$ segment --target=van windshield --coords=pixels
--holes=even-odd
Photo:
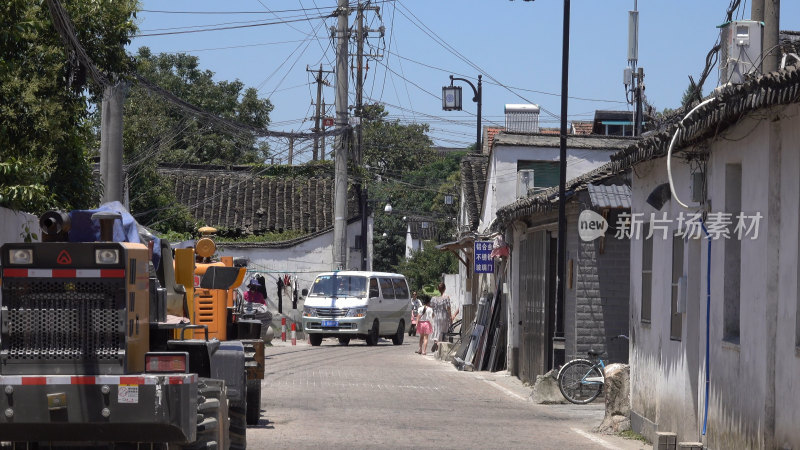
[[[310,297],[365,297],[367,289],[367,278],[360,276],[322,275],[316,278],[308,295]]]

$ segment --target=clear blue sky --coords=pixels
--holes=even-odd
[[[465,111],[447,112],[441,110],[441,87],[449,83],[449,74],[474,79],[483,73],[483,124],[502,124],[505,103],[536,103],[542,108],[541,126],[558,127],[560,104],[563,2],[556,0],[517,1],[499,0],[379,0],[380,16],[368,12],[368,27],[386,26],[385,38],[369,38],[369,50],[383,57],[369,61],[364,100],[384,102],[391,118],[405,122],[429,122],[435,145],[465,147],[474,142],[476,131],[475,108],[470,87],[462,83]],[[238,79],[274,103],[271,128],[284,131],[308,131],[313,125],[315,83],[305,67],[333,69],[335,44],[330,38],[330,28],[336,26],[336,18],[319,18],[332,12],[337,0],[236,0],[224,2],[205,0],[140,1],[144,11],[138,15],[140,35],[268,23],[272,25],[191,33],[136,37],[128,50],[133,53],[139,46],[147,46],[156,52],[184,52],[199,56],[201,68],[214,71],[216,80]],[[705,65],[705,56],[719,36],[716,26],[722,23],[730,0],[639,0],[640,25],[639,66],[645,69],[646,97],[659,110],[678,106],[690,74],[697,80]],[[589,120],[597,109],[629,110],[622,82],[623,69],[627,66],[628,11],[633,9],[634,0],[573,0],[571,4],[569,88],[569,120]],[[781,7],[781,30],[800,30],[800,1],[784,0]],[[310,160],[310,142],[296,145],[297,161]],[[287,142],[275,138],[269,143],[279,157],[286,154]],[[733,18],[749,19],[751,4],[744,0]],[[322,92],[333,116],[334,89],[326,86]],[[705,86],[704,93],[715,87],[718,72],[716,66]],[[214,12],[209,14],[164,13],[155,11]],[[355,83],[350,77],[351,105]],[[326,77],[334,86],[333,74]]]

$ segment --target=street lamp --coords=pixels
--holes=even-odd
[[[470,85],[474,94],[473,101],[477,103],[477,135],[476,144],[478,153],[482,153],[482,147],[481,143],[482,139],[481,120],[482,94],[482,75],[478,75],[478,81],[477,88],[468,79],[455,77],[452,75],[449,76],[451,82],[450,86],[446,86],[442,87],[442,104],[443,110],[448,111],[454,110],[458,111],[462,110],[462,90],[460,86],[454,86],[453,81],[463,81]]]

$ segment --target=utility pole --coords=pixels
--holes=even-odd
[[[762,73],[777,71],[779,67],[780,54],[779,37],[780,29],[779,25],[780,13],[780,0],[762,0],[764,5],[764,32],[762,50],[763,58]]]
[[[120,82],[105,87],[102,101],[101,132],[100,173],[104,188],[102,202],[118,201],[123,202],[122,186],[123,147],[122,143],[123,133],[123,113],[124,101],[128,87],[126,82]]]
[[[642,132],[643,112],[643,94],[644,86],[643,82],[644,76],[644,72],[643,68],[639,67],[636,77],[636,110],[634,128],[636,136],[641,136]]]
[[[557,259],[557,298],[554,317],[558,318],[558,311],[565,309],[565,291],[566,253],[567,226],[566,215],[566,197],[567,142],[568,92],[570,10],[570,0],[564,0],[562,59],[562,71],[560,133],[560,163],[558,218]],[[563,332],[563,325],[557,322],[552,337],[556,337],[556,333]]]
[[[294,137],[289,137],[288,161],[288,165],[291,166],[293,165],[294,143]]]
[[[315,81],[317,84],[316,113],[314,117],[315,121],[314,132],[318,133],[322,131],[322,114],[324,114],[324,107],[322,103],[322,85],[329,85],[323,78],[323,73],[335,73],[332,71],[324,71],[320,63],[319,69],[316,71],[311,70],[308,66],[305,71],[315,73]],[[312,157],[313,162],[319,160],[319,151],[320,137],[315,135]],[[321,159],[324,160],[324,153]]]
[[[336,13],[338,20],[336,35],[338,47],[336,58],[336,94],[335,98],[336,120],[335,124],[338,132],[335,141],[334,224],[333,255],[333,270],[341,270],[346,268],[347,220],[347,201],[348,175],[347,170],[348,158],[346,129],[348,124],[348,24],[349,4],[348,0],[339,0]]]
[[[360,166],[363,160],[362,114],[363,112],[363,46],[365,37],[364,32],[364,5],[359,2],[357,10],[357,66],[356,89],[356,103],[355,114],[358,119],[356,127],[356,150],[354,154],[355,163]],[[361,262],[360,267],[361,270],[367,270],[367,227],[368,223],[367,212],[368,208],[367,203],[367,190],[360,180],[356,188],[359,194],[361,222],[360,239],[360,258]]]
[[[326,145],[325,141],[326,139],[324,134],[321,137],[321,146],[320,159],[321,161],[325,161],[325,157]],[[326,112],[326,106],[324,100],[322,100],[322,110],[321,114],[324,115]],[[322,130],[323,132],[324,133],[326,127],[323,120]]]

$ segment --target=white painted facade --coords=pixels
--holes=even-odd
[[[726,164],[741,164],[741,212],[750,216],[761,213],[758,238],[741,240],[739,339],[723,339],[725,304],[726,263],[736,259],[726,254],[724,240],[711,240],[710,274],[707,270],[709,258],[706,238],[687,241],[683,254],[683,274],[687,280],[687,294],[680,339],[670,338],[672,261],[672,241],[657,235],[653,241],[651,321],[642,321],[642,283],[643,239],[631,239],[630,324],[631,401],[634,429],[652,438],[655,431],[677,432],[679,441],[701,441],[711,449],[768,448],[800,448],[800,314],[798,310],[798,282],[800,179],[800,106],[793,105],[750,113],[715,138],[705,142],[710,155],[707,165],[707,197],[711,212],[724,212],[726,203]],[[667,181],[666,160],[662,158],[635,165],[632,183],[632,212],[648,215],[655,211],[645,200],[655,187]],[[672,158],[676,192],[683,202],[690,201],[690,166],[681,159]],[[710,320],[709,335],[710,375],[707,432],[703,437],[705,403],[707,278],[710,282]],[[684,210],[673,198],[659,212],[672,219],[694,210]]]
[[[331,271],[333,263],[333,230],[290,247],[280,248],[268,246],[221,244],[218,249],[218,256],[243,257],[249,259],[248,278],[258,273],[265,276],[269,310],[274,314],[278,312],[277,279],[285,274],[296,276],[298,289],[310,289],[312,283],[318,273]],[[360,270],[360,251],[354,250],[356,236],[360,234],[361,226],[360,220],[347,225],[347,270]],[[368,223],[368,270],[372,270],[372,217]],[[292,308],[292,299],[283,294],[283,310],[286,315]],[[302,300],[298,300],[298,310],[302,312]]]
[[[497,209],[517,201],[517,167],[518,161],[559,161],[560,151],[559,147],[535,147],[516,145],[512,146],[497,144],[492,147],[487,170],[487,177],[486,190],[483,198],[481,218],[477,231],[482,232],[487,230],[496,216]],[[571,179],[590,171],[608,162],[609,156],[618,149],[579,149],[567,148],[567,180]]]
[[[24,242],[25,232],[26,226],[29,233],[36,234],[38,239],[31,239],[35,242],[40,241],[41,233],[37,216],[28,213],[16,211],[4,207],[0,207],[0,245],[5,243]]]

